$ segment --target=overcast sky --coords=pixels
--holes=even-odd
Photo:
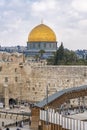
[[[41,23],[41,19],[43,19],[43,23],[47,25],[53,29],[56,34],[58,45],[59,47],[62,41],[64,46],[64,47],[69,49],[72,50],[83,49],[87,49],[87,0],[0,0],[0,45],[3,46],[15,46],[17,45],[24,46],[28,45],[26,44],[28,37],[28,35],[32,28]]]

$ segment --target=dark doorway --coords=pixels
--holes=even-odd
[[[10,98],[9,101],[9,105],[16,105],[16,100],[12,98]]]

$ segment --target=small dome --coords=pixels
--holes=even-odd
[[[56,36],[52,29],[49,27],[43,24],[41,24],[32,29],[28,37],[28,42],[56,42]]]

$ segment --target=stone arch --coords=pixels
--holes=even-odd
[[[17,103],[16,99],[12,98],[10,98],[9,101],[9,105],[15,105]]]

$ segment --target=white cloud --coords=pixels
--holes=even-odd
[[[77,11],[83,12],[87,12],[87,0],[73,0],[72,5]]]
[[[40,1],[36,1],[36,2],[32,4],[32,10],[35,11],[39,11],[37,12],[41,11],[42,12],[48,10],[53,10],[53,12],[55,8],[56,10],[56,6],[58,8],[56,4],[57,4],[57,1],[55,0],[49,0],[51,1],[47,0],[43,0],[45,1],[42,0]]]
[[[82,19],[84,20],[79,21],[79,27],[83,27],[83,29],[86,29],[87,27],[87,19]]]
[[[64,47],[66,47],[70,49],[79,49],[77,48],[87,49],[87,44],[86,46],[87,40],[87,14],[86,16],[87,10],[87,4],[86,0],[60,0],[62,1],[58,0],[0,0],[0,42],[2,46],[6,45],[27,45],[26,43],[28,35],[32,28],[41,22],[41,19],[43,19],[44,23],[45,24],[51,27],[54,31],[56,34],[58,42],[59,41],[58,45],[60,45],[61,41],[65,42],[64,43]]]

